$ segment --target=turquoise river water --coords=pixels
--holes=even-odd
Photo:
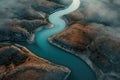
[[[24,44],[24,45],[37,55],[46,59],[52,62],[57,64],[66,66],[67,67],[71,70],[71,73],[68,79],[69,80],[96,80],[96,78],[95,74],[91,69],[85,62],[78,58],[72,55],[71,54],[64,51],[63,50],[56,47],[50,44],[49,45],[48,39],[49,37],[62,31],[65,29],[66,25],[65,21],[62,18],[62,16],[69,13],[75,11],[78,7],[79,9],[80,4],[80,0],[73,0],[72,4],[67,8],[63,10],[58,11],[54,13],[49,16],[49,21],[55,26],[51,28],[47,28],[40,31],[36,33],[35,37],[35,41],[37,45],[31,44],[33,45],[28,44]]]

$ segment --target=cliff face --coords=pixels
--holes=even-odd
[[[56,65],[46,60],[36,56],[27,49],[25,47],[21,46],[14,44],[16,45],[7,44],[3,44],[5,45],[0,45],[0,79],[3,80],[29,80],[27,79],[32,80],[65,80],[69,74],[70,72],[70,70],[69,69],[62,66]]]
[[[53,36],[50,39],[49,37],[49,42],[56,46],[65,50],[81,58],[93,69],[97,76],[98,80],[119,80],[120,78],[120,59],[120,38],[115,36],[113,31],[112,29],[104,28],[101,26],[96,25],[94,24],[86,25],[79,23],[75,23],[77,24],[73,24],[66,29],[62,32]]]

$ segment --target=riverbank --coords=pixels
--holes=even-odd
[[[47,60],[44,59],[35,55],[26,48],[22,46],[15,44],[16,45],[8,44],[1,44],[0,47],[0,54],[1,52],[0,57],[1,55],[0,62],[0,79],[5,80],[23,80],[23,79],[25,80],[29,78],[29,80],[43,80],[44,78],[48,80],[48,79],[51,80],[66,80],[70,73],[70,70],[68,68],[58,65],[52,63]],[[8,53],[9,50],[9,55]]]
[[[119,51],[120,49],[118,48],[119,46],[119,37],[115,37],[116,32],[113,32],[113,30],[108,27],[106,29],[100,26],[96,26],[95,24],[90,24],[86,25],[81,23],[74,23],[68,27],[62,32],[53,36],[50,39],[49,37],[49,42],[55,46],[56,46],[78,57],[87,63],[96,74],[98,80],[104,80],[102,79],[108,80],[112,79],[113,80],[119,80],[119,56],[120,58]],[[110,33],[108,33],[112,31],[112,34]]]
[[[59,48],[62,50],[63,50],[73,55],[74,56],[75,56],[81,60],[83,60],[83,62],[84,62],[95,72],[97,79],[97,80],[101,80],[100,76],[104,75],[103,74],[100,69],[95,66],[97,65],[94,65],[90,59],[89,59],[87,55],[83,55],[87,53],[83,52],[79,52],[75,50],[72,49],[74,48],[70,48],[73,46],[69,46],[69,47],[65,45],[65,43],[61,41],[60,42],[56,41],[54,41],[54,40],[50,38],[48,39],[50,44]]]
[[[44,0],[24,0],[26,1],[19,0],[15,0],[17,1],[11,0],[10,2],[6,0],[2,0],[1,2],[0,0],[0,9],[1,7],[0,14],[0,18],[1,16],[0,23],[0,80],[43,80],[65,80],[67,79],[71,72],[68,68],[61,65],[57,65],[57,63],[55,64],[45,59],[43,59],[39,54],[39,57],[35,55],[36,53],[31,52],[30,49],[29,49],[24,46],[19,45],[21,44],[15,44],[18,43],[25,43],[28,45],[33,44],[36,30],[37,30],[41,31],[42,29],[47,28],[51,25],[49,21],[48,22],[48,17],[51,12],[53,12],[57,9],[65,8],[64,7],[64,6],[50,1]],[[41,50],[39,53],[41,53],[43,54]]]

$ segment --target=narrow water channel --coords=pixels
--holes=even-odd
[[[49,20],[53,25],[54,23],[54,27],[52,28],[44,29],[41,31],[37,32],[35,39],[35,41],[38,46],[34,45],[26,45],[29,49],[39,56],[40,56],[54,63],[61,65],[63,65],[67,67],[72,71],[70,76],[69,79],[70,80],[96,80],[95,74],[94,73],[89,66],[80,59],[60,49],[50,44],[49,45],[48,39],[49,37],[62,31],[63,31],[66,26],[66,24],[64,20],[62,18],[63,15],[68,14],[71,12],[72,12],[79,8],[80,4],[80,0],[73,0],[72,4],[67,8],[63,10],[58,11],[54,13],[49,16]]]

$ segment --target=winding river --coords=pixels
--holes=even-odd
[[[65,29],[66,24],[64,20],[62,18],[63,15],[67,14],[76,10],[80,5],[80,0],[73,0],[72,4],[67,8],[63,10],[58,11],[54,13],[49,16],[49,20],[53,25],[54,23],[54,27],[53,28],[49,28],[43,29],[44,30],[38,32],[36,35],[35,40],[38,46],[34,45],[27,45],[27,47],[39,56],[40,56],[48,60],[57,64],[66,66],[67,67],[72,71],[70,76],[69,79],[70,80],[96,80],[95,74],[94,73],[90,68],[88,65],[78,58],[58,48],[49,44],[48,39],[51,36],[60,32]]]

